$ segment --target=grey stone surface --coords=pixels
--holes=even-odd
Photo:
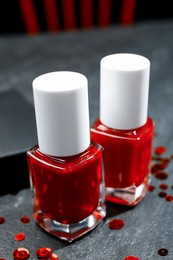
[[[96,29],[89,31],[79,31],[70,33],[50,34],[44,34],[32,37],[23,35],[1,36],[0,41],[0,93],[9,89],[14,89],[20,92],[31,104],[33,103],[31,83],[34,78],[43,73],[58,70],[71,70],[80,72],[86,75],[89,81],[90,113],[91,122],[99,115],[99,63],[101,58],[107,54],[123,52],[128,52],[140,54],[149,58],[151,62],[151,72],[149,106],[149,114],[155,121],[156,135],[153,146],[162,145],[169,147],[166,156],[173,154],[173,140],[172,136],[173,126],[173,20],[167,21],[148,22],[137,24],[132,27],[112,27],[105,29]],[[0,216],[6,217],[6,222],[0,226],[0,256],[11,260],[13,250],[17,247],[27,247],[31,253],[30,259],[36,259],[35,252],[39,247],[46,246],[51,247],[59,256],[60,260],[68,259],[83,260],[122,260],[127,255],[136,255],[142,260],[158,260],[164,258],[157,254],[157,250],[162,247],[166,247],[170,252],[164,259],[173,260],[173,254],[172,246],[173,240],[173,203],[167,201],[158,197],[160,180],[152,179],[157,188],[153,192],[149,192],[143,201],[137,206],[132,208],[109,204],[107,202],[107,217],[99,226],[88,235],[72,244],[65,243],[41,230],[34,222],[32,216],[31,194],[29,189],[21,191],[16,195],[8,195],[0,197]],[[124,219],[126,226],[122,229],[117,231],[108,229],[108,221],[115,216]],[[168,167],[169,178],[163,182],[169,184],[168,194],[173,195],[171,187],[173,183],[173,161]],[[14,235],[19,232],[25,232],[26,240],[19,242],[14,240]],[[30,215],[31,222],[25,225],[21,224],[20,219],[24,215]],[[5,174],[1,168],[1,174]]]

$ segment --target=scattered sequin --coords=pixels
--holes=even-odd
[[[36,255],[38,259],[42,259],[47,258],[52,256],[52,250],[53,249],[44,247],[42,248],[41,248],[36,251]]]
[[[160,160],[161,162],[162,169],[166,168],[168,165],[170,161],[171,160],[167,158],[163,158]]]
[[[164,198],[167,196],[166,192],[160,192],[158,195],[159,197]]]
[[[156,147],[154,151],[155,151],[155,154],[159,155],[164,153],[168,150],[167,149],[165,146],[160,146]]]
[[[109,223],[109,228],[112,229],[118,230],[119,229],[123,228],[125,224],[123,220],[121,219],[115,219],[117,218],[110,220]]]
[[[161,256],[165,256],[168,255],[168,250],[165,248],[161,248],[158,250],[158,254]]]
[[[165,198],[167,201],[172,202],[173,200],[173,196],[167,195]]]
[[[30,254],[28,249],[24,248],[18,248],[14,250],[13,255],[13,256],[15,260],[24,260],[28,259]]]
[[[25,216],[21,218],[20,221],[24,224],[26,224],[30,222],[30,218],[27,216]]]
[[[134,256],[127,256],[122,260],[140,260],[138,257]]]
[[[24,240],[25,239],[25,235],[23,233],[19,233],[15,235],[15,240],[20,241]]]
[[[152,191],[151,192],[155,190],[156,187],[152,185],[149,185],[148,190],[148,191]]]
[[[0,217],[0,224],[3,224],[5,222],[5,218],[4,217]]]
[[[159,172],[155,172],[155,177],[158,179],[163,180],[168,178],[168,173],[164,172],[161,172],[157,171]]]
[[[50,260],[48,259],[52,260],[58,260],[59,259],[57,255],[53,253],[50,258],[47,259]]]
[[[165,190],[169,187],[168,186],[167,184],[160,184],[159,188],[160,186],[160,189]]]
[[[168,165],[169,161],[168,163],[168,160],[165,159],[163,160],[159,163],[152,165],[151,169],[151,173],[154,173],[160,170],[161,170],[165,169]]]

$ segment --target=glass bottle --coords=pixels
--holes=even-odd
[[[106,190],[106,200],[113,202],[132,206],[137,204],[146,194],[150,181],[150,167],[154,124],[152,119],[147,117],[148,102],[149,80],[150,61],[146,58],[135,54],[124,53],[108,55],[101,60],[100,95],[100,118],[93,123],[91,130],[91,139],[95,142],[99,143],[104,149],[105,182]]]
[[[38,138],[38,146],[33,147],[27,154],[29,171],[33,198],[34,220],[44,229],[60,238],[70,242],[80,237],[94,228],[104,217],[106,213],[104,201],[105,195],[104,181],[102,167],[102,152],[103,150],[101,146],[90,142],[88,95],[87,80],[84,75],[74,72],[60,71],[44,74],[38,77],[33,82],[33,89],[37,128]]]

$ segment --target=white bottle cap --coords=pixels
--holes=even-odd
[[[114,54],[104,57],[101,61],[100,91],[100,119],[102,123],[111,128],[116,129],[122,130],[129,129],[134,129],[144,125],[147,120],[148,100],[150,65],[150,61],[146,58],[142,56],[134,54],[129,54],[121,53],[119,54]]]
[[[33,89],[35,108],[38,139],[39,148],[44,153],[53,156],[70,156],[78,154],[82,152],[88,148],[90,144],[90,130],[89,117],[88,94],[88,84],[87,79],[84,75],[74,72],[61,71],[57,72],[53,72],[41,75],[33,81]]]

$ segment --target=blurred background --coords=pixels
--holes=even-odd
[[[0,33],[25,33],[34,34],[47,31],[52,32],[58,32],[64,30],[86,29],[99,26],[104,27],[115,24],[126,25],[131,25],[138,22],[146,20],[156,19],[173,18],[173,12],[171,4],[171,0],[127,0],[12,0],[2,0],[0,8]]]

